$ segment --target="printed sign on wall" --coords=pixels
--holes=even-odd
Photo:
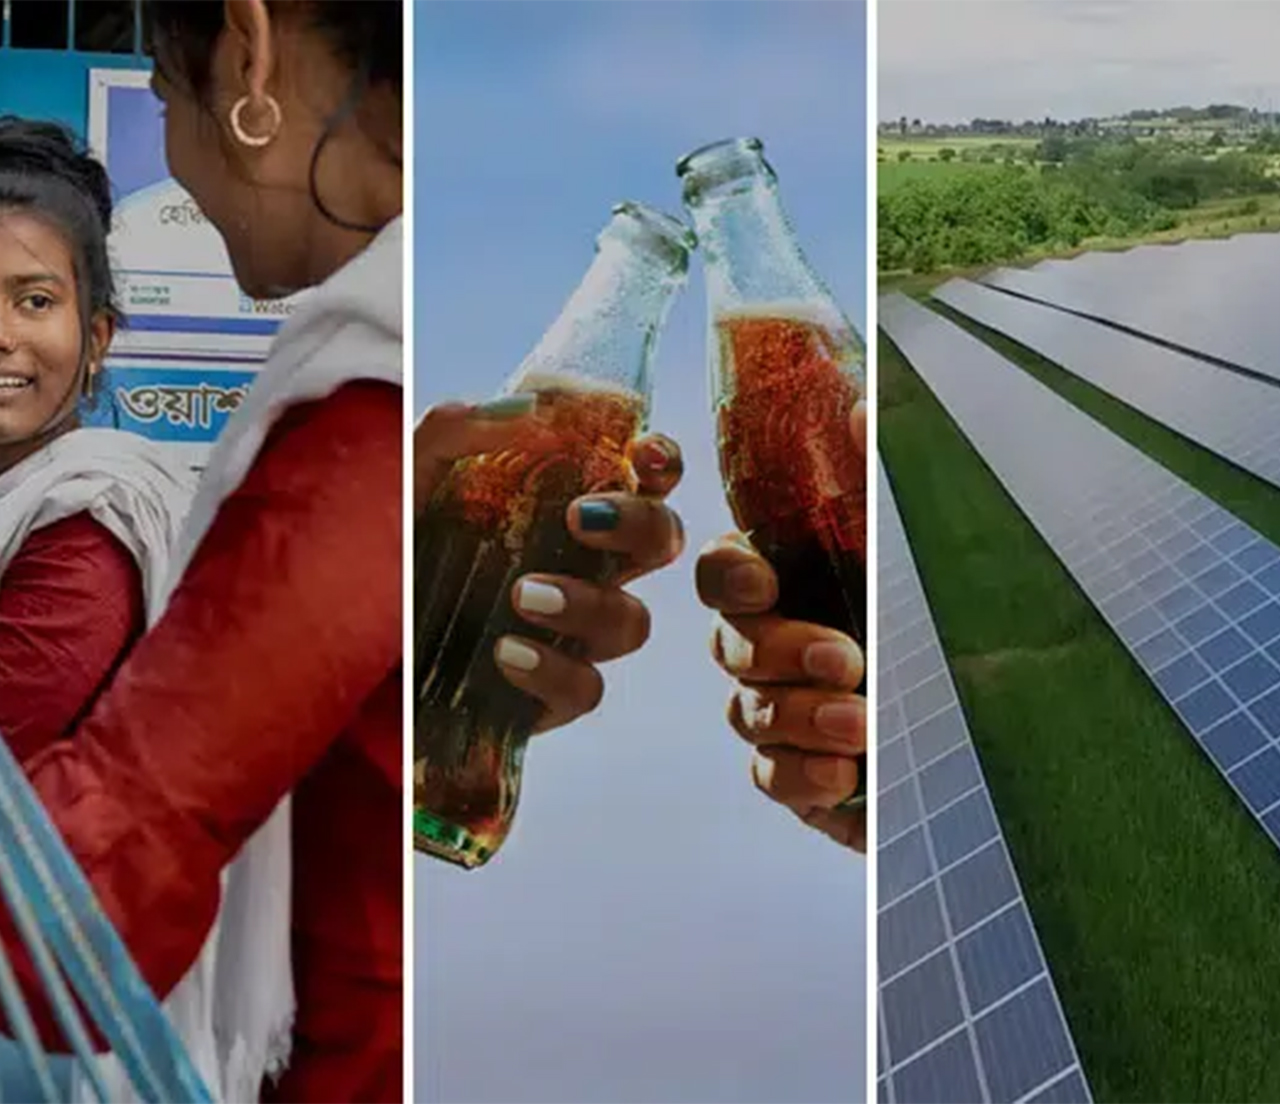
[[[111,246],[119,296],[127,321],[113,345],[104,396],[89,419],[194,449],[193,463],[199,460],[241,400],[281,324],[294,310],[299,297],[277,301],[256,301],[245,296],[238,288],[222,238],[188,193],[169,174],[165,156],[163,106],[151,91],[149,70],[97,69],[90,71],[88,134],[90,146],[107,168],[116,201]]]
[[[243,400],[254,377],[254,371],[217,369],[206,367],[193,371],[189,366],[176,362],[139,364],[126,356],[112,359],[107,371],[102,395],[85,417],[85,423],[131,431],[154,439],[187,445],[204,445],[216,438]]]
[[[130,317],[130,333],[123,335],[125,347],[158,351],[198,349],[262,357],[280,325],[296,306],[297,297],[278,301],[255,301],[241,294],[221,237],[188,193],[169,174],[165,157],[163,106],[151,91],[149,71],[91,70],[88,127],[90,146],[105,164],[114,189],[116,208],[111,247],[124,308]]]

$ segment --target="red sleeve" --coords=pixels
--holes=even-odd
[[[197,956],[217,911],[220,871],[282,798],[325,753],[380,683],[401,664],[401,391],[386,384],[360,383],[347,386],[324,401],[295,408],[276,428],[241,488],[225,501],[159,624],[141,640],[73,740],[57,744],[27,764],[33,783],[149,984],[162,998],[180,980]],[[15,958],[42,1029],[53,1046],[62,1043],[25,954]],[[5,941],[16,947],[7,915]]]
[[[146,623],[140,570],[130,553],[110,532],[85,512],[31,533],[0,579],[0,733],[21,762],[59,738],[86,712]]]

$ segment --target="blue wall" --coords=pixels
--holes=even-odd
[[[88,106],[88,72],[95,68],[150,68],[150,61],[144,57],[118,54],[89,54],[60,50],[26,50],[0,49],[0,114],[12,114],[57,121],[72,128],[82,139],[86,137]]]

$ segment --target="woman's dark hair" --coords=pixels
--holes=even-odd
[[[317,190],[316,177],[320,154],[335,130],[355,112],[367,88],[386,87],[403,96],[403,0],[266,0],[272,12],[306,20],[308,26],[324,38],[336,57],[348,65],[354,77],[342,107],[331,117],[312,154],[309,178],[311,198],[324,217],[344,228],[365,231],[378,229],[349,224],[329,210]],[[144,46],[163,75],[170,76],[166,66],[175,68],[200,103],[205,104],[212,79],[211,67],[214,51],[225,24],[225,0],[142,0]],[[388,157],[398,162],[398,155],[387,149]]]
[[[0,212],[24,211],[49,222],[64,238],[72,254],[77,283],[81,325],[82,356],[87,352],[92,319],[103,311],[119,323],[120,319],[107,244],[112,216],[112,195],[105,167],[79,145],[68,130],[56,124],[7,116],[0,116]]]

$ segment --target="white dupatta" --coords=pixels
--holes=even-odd
[[[262,371],[215,444],[176,544],[160,600],[163,608],[225,501],[244,482],[273,426],[290,407],[327,397],[347,383],[368,379],[401,387],[403,382],[403,227],[398,217],[359,255],[310,293],[279,333]],[[289,1065],[295,1004],[291,953],[292,853],[290,798],[286,796],[225,872],[223,900],[216,925],[203,954],[181,985],[190,987],[195,1018],[203,1017],[211,1004],[218,1077],[209,1077],[204,1046],[193,1047],[192,1055],[216,1099],[227,1104],[250,1104],[259,1100],[263,1077],[276,1077]],[[118,1084],[125,1095],[112,1099],[132,1103],[136,1099],[123,1076]],[[91,1099],[84,1085],[78,1099]],[[175,1019],[175,1028],[192,1044]]]
[[[169,573],[170,557],[194,490],[194,480],[159,447],[133,434],[113,430],[81,429],[66,433],[0,476],[0,577],[32,532],[86,511],[132,553],[141,572],[149,624],[160,608]]]
[[[79,429],[64,434],[0,476],[0,578],[33,532],[85,512],[122,543],[136,561],[142,578],[147,625],[153,625],[163,607],[174,548],[194,491],[194,478],[160,446],[133,434],[113,430]],[[209,990],[213,955],[206,954],[164,1003],[168,1016],[204,1077],[217,1074]],[[106,1054],[98,1062],[114,1100],[131,1099],[132,1089],[120,1062]],[[72,1076],[72,1099],[92,1099],[77,1066]]]

